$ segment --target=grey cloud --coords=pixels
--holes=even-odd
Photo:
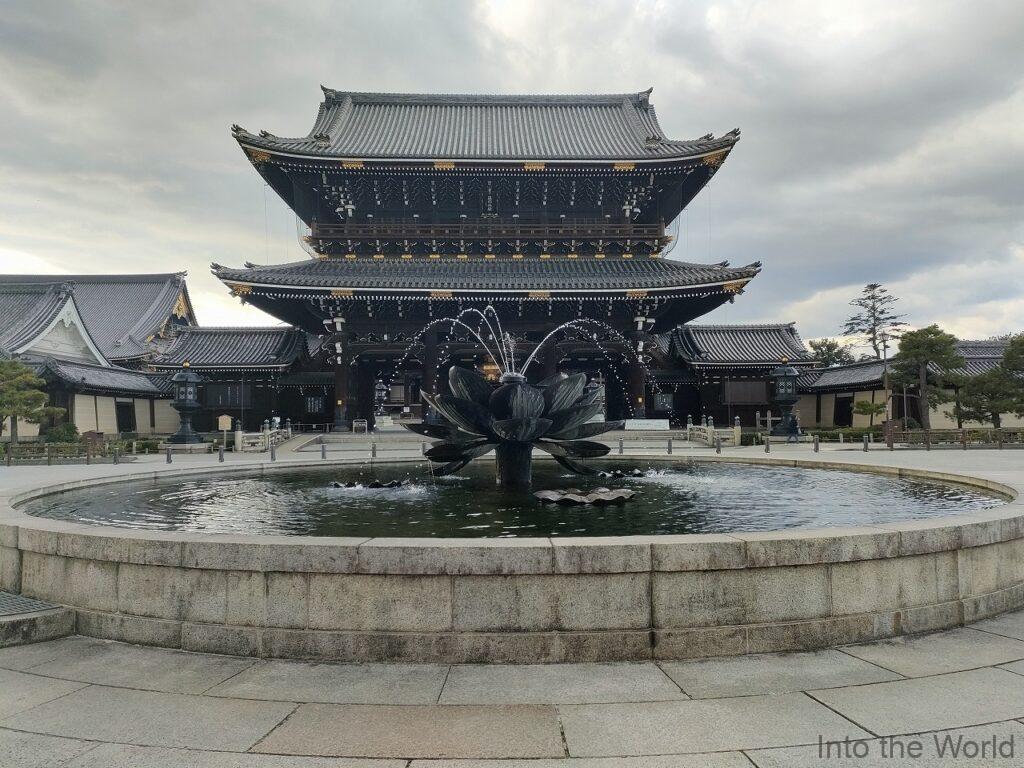
[[[727,312],[730,320],[797,319],[806,337],[836,333],[834,308],[817,310],[800,300],[873,281],[928,286],[934,301],[913,300],[914,322],[951,322],[990,301],[993,314],[1020,297],[1024,284],[1019,250],[1024,239],[1024,143],[1018,137],[1024,109],[1024,5],[1013,0],[973,1],[838,4],[706,2],[680,4],[610,0],[548,3],[537,0],[271,3],[259,0],[161,3],[16,1],[5,4],[0,26],[0,252],[33,254],[62,270],[188,269],[202,317],[271,322],[239,311],[207,271],[210,261],[235,264],[303,258],[288,211],[264,187],[227,133],[232,122],[282,135],[303,135],[312,123],[322,84],[344,89],[467,92],[580,92],[655,87],[654,100],[666,131],[681,138],[742,127],[744,140],[685,217],[676,259],[765,263],[765,271]],[[1002,279],[965,286],[960,268],[983,260]]]

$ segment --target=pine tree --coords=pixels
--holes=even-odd
[[[995,428],[1000,429],[1002,415],[1021,408],[1021,381],[1000,367],[996,367],[977,375],[964,378],[961,383],[956,404],[950,415],[959,421],[985,423],[991,423]]]
[[[828,338],[817,340],[810,340],[809,345],[812,352],[812,356],[821,366],[826,367],[849,364],[854,362],[854,357],[847,346],[834,339]]]
[[[897,380],[905,384],[917,386],[920,408],[920,422],[923,429],[930,429],[930,409],[951,399],[940,387],[948,375],[943,372],[963,367],[965,360],[956,352],[956,338],[934,324],[921,329],[904,333],[900,341],[899,352],[893,362],[893,372]],[[932,387],[929,380],[930,373],[938,386]]]
[[[0,359],[0,435],[8,418],[11,420],[11,443],[18,443],[18,432],[17,428],[19,420],[30,423],[38,423],[47,417],[63,413],[63,409],[47,407],[48,396],[42,389],[45,385],[45,381],[34,374],[31,368],[17,361]]]
[[[873,283],[865,286],[860,296],[850,302],[851,306],[857,307],[860,311],[847,320],[843,329],[844,334],[865,338],[872,349],[876,359],[881,358],[883,348],[886,338],[898,339],[906,323],[900,319],[906,316],[893,311],[897,297],[893,296],[881,284]]]

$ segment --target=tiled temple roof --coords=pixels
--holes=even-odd
[[[952,376],[975,376],[997,367],[1000,363],[1008,345],[1009,340],[964,340],[955,342],[957,351],[965,360],[964,366],[946,372]]]
[[[234,269],[213,265],[213,273],[224,282],[276,287],[354,290],[386,290],[492,292],[546,292],[601,291],[618,292],[680,288],[749,280],[760,271],[760,263],[734,268],[723,265],[703,265],[658,258],[640,257],[632,259],[507,259],[486,260],[477,257],[469,260],[445,259],[365,259],[351,260],[335,259],[307,260],[286,264]]]
[[[47,380],[58,380],[66,384],[75,391],[80,391],[113,394],[140,395],[154,397],[162,396],[165,392],[159,385],[143,373],[114,366],[102,366],[59,360],[51,357],[26,359],[26,363],[35,370],[38,375]]]
[[[282,138],[262,131],[255,135],[235,125],[232,132],[243,146],[298,155],[339,158],[390,159],[542,160],[668,160],[729,150],[739,139],[738,129],[715,139],[711,134],[696,140],[676,141],[665,137],[649,99],[651,90],[636,93],[592,95],[473,95],[358,93],[323,88],[324,99],[313,127],[306,137]]]
[[[882,387],[885,365],[883,361],[873,359],[845,365],[805,372],[798,381],[798,387],[809,392],[840,391]],[[964,340],[955,342],[956,350],[966,361],[962,367],[943,372],[936,367],[932,368],[933,373],[943,373],[949,377],[975,376],[997,367],[1000,363],[1009,341],[1004,340]],[[888,364],[893,366],[893,359]]]
[[[180,332],[165,353],[154,358],[150,363],[157,368],[180,368],[185,361],[194,369],[286,368],[304,353],[306,337],[302,331],[288,327],[212,327],[208,328],[189,328]]]
[[[814,392],[829,391],[852,391],[859,388],[873,388],[881,385],[884,373],[884,361],[873,359],[850,364],[808,371],[802,374],[797,383],[799,388]]]
[[[1,285],[47,284],[56,285],[67,284],[73,287],[76,306],[91,337],[105,357],[111,360],[137,359],[151,352],[149,340],[163,329],[166,322],[177,310],[188,324],[195,323],[184,282],[184,273],[163,274],[83,275],[1,275]]]
[[[7,281],[4,276],[0,276],[0,353],[9,356],[39,336],[57,318],[68,302],[73,300],[71,288],[58,282],[21,284]]]
[[[676,356],[693,366],[775,366],[783,359],[800,364],[812,362],[793,323],[779,324],[726,325],[696,325],[688,324],[677,327],[672,333],[672,347]]]

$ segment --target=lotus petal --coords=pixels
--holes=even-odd
[[[585,496],[574,494],[564,494],[555,502],[560,505],[578,505],[587,503]]]
[[[449,383],[452,394],[457,397],[475,402],[481,405],[486,406],[494,388],[485,377],[473,370],[453,365],[449,370]]]
[[[434,398],[433,403],[441,415],[461,429],[476,435],[488,435],[492,416],[484,407],[475,402],[447,395],[439,395]]]
[[[448,462],[463,459],[474,458],[480,454],[475,454],[473,450],[488,443],[487,437],[471,441],[446,441],[436,443],[423,454],[429,459],[438,462]]]
[[[596,442],[583,440],[564,442],[553,442],[545,440],[537,441],[538,447],[553,455],[566,456],[583,459],[588,458],[594,458],[606,455],[610,450],[609,446]]]
[[[449,424],[407,423],[401,425],[412,432],[431,438],[448,440],[455,439],[472,439],[472,435],[464,432]]]
[[[565,468],[574,473],[585,475],[596,475],[599,471],[578,463],[567,456],[565,451],[560,450],[559,444],[548,441],[537,441],[534,445],[538,448],[550,454],[555,461]]]
[[[471,459],[465,459],[463,460],[454,461],[440,467],[432,468],[431,470],[431,474],[436,477],[441,477],[452,474],[466,466]]]
[[[625,423],[621,421],[595,422],[585,423],[574,428],[557,433],[550,433],[545,436],[548,438],[562,440],[573,440],[583,438],[592,437],[609,431],[622,429]]]
[[[545,414],[549,414],[564,410],[573,406],[583,393],[587,382],[586,374],[580,373],[568,377],[542,390],[545,403]]]
[[[576,405],[584,405],[591,404],[597,401],[602,391],[602,387],[592,384],[585,389],[583,394],[577,401]]]
[[[559,372],[538,382],[536,386],[539,388],[546,388],[568,378],[567,374]]]
[[[532,419],[507,419],[493,422],[491,426],[495,434],[502,439],[516,442],[529,443],[544,435],[551,426],[552,422],[548,419],[530,418]]]
[[[603,405],[599,403],[593,403],[588,405],[576,406],[550,415],[553,423],[550,433],[557,434],[574,429],[584,424],[602,411]]]
[[[512,419],[525,419],[538,417],[542,415],[544,411],[545,401],[541,391],[527,384],[513,388],[508,398],[508,408]]]
[[[552,454],[552,458],[559,464],[571,472],[582,475],[593,475],[597,474],[597,470],[578,463],[566,457]],[[538,442],[537,446],[543,448]]]

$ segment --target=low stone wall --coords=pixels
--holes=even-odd
[[[74,607],[79,634],[190,650],[267,657],[354,661],[493,662],[545,662],[689,658],[818,648],[956,626],[1024,605],[1024,506],[1017,500],[993,510],[956,517],[873,527],[751,534],[590,538],[443,540],[194,535],[99,528],[34,518],[9,509],[0,512],[0,588]],[[1015,496],[1016,490],[978,479],[845,464],[846,468],[970,483]],[[835,463],[755,460],[746,462],[837,468]]]

